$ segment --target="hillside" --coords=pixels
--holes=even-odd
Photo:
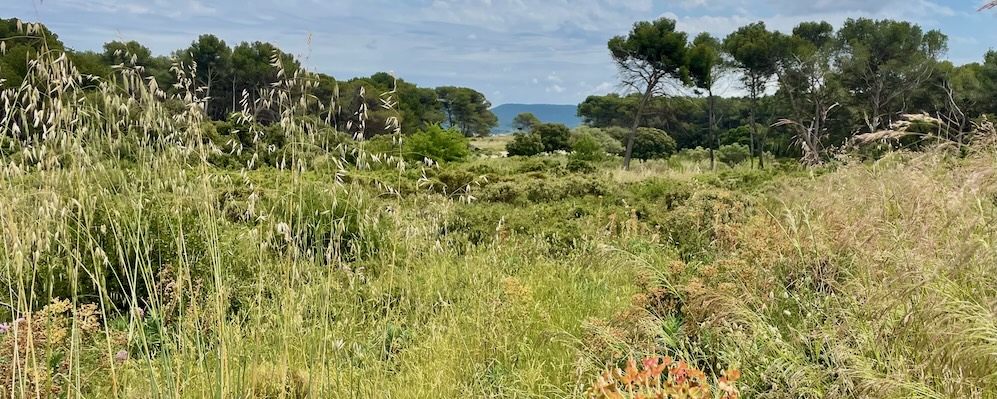
[[[582,124],[582,119],[577,116],[577,105],[533,104],[503,104],[490,109],[499,118],[499,126],[491,131],[494,134],[506,134],[516,131],[512,126],[512,122],[516,115],[526,112],[531,112],[540,119],[543,123],[562,123],[572,128]]]

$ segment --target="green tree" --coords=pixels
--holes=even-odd
[[[638,105],[627,142],[624,160],[624,168],[628,169],[634,149],[634,144],[643,113],[649,101],[667,79],[672,79],[684,82],[688,80],[687,33],[676,31],[676,21],[667,18],[663,18],[650,22],[636,22],[628,36],[616,36],[607,43],[624,85],[644,93]]]
[[[640,94],[631,95],[623,97],[615,93],[601,96],[590,95],[579,105],[577,113],[582,119],[585,125],[600,128],[605,128],[613,126],[623,126],[628,125],[633,122],[635,115],[635,111],[640,101]]]
[[[532,112],[528,112],[518,114],[513,120],[512,123],[512,127],[518,130],[527,132],[531,131],[542,123]]]
[[[545,152],[565,151],[570,150],[569,140],[571,133],[570,129],[566,125],[558,123],[547,123],[538,125],[533,129],[532,133],[538,135],[542,141]]]
[[[152,54],[150,49],[135,41],[122,42],[120,41],[114,41],[103,44],[102,60],[108,65],[120,65],[118,64],[144,66],[149,64],[152,58]]]
[[[711,169],[715,168],[715,159],[714,148],[716,144],[716,98],[715,87],[720,76],[727,70],[722,55],[721,42],[704,31],[695,38],[689,53],[689,68],[695,87],[706,92],[708,99],[708,145]]]
[[[428,88],[422,88],[398,78],[397,83],[397,96],[398,106],[402,116],[401,125],[403,132],[410,132],[428,128],[434,125],[441,124],[444,119],[441,103],[435,90]]]
[[[271,84],[277,82],[281,77],[275,61],[279,61],[280,68],[284,70],[283,77],[293,76],[300,68],[300,63],[290,54],[284,52],[271,43],[256,41],[251,43],[243,42],[236,46],[231,52],[229,64],[231,69],[226,82],[229,87],[225,91],[230,95],[226,99],[228,112],[235,112],[239,109],[244,97],[249,112],[253,114],[256,119],[266,123],[270,122],[278,118],[275,109],[267,106],[260,101],[261,90],[269,88]]]
[[[757,22],[740,28],[726,37],[723,43],[724,50],[733,58],[733,62],[742,75],[742,83],[749,94],[750,102],[750,108],[749,125],[752,129],[751,146],[750,151],[758,154],[759,167],[764,168],[764,161],[765,137],[759,136],[759,132],[755,129],[758,99],[764,94],[767,84],[776,72],[779,49],[778,45],[779,37],[776,33],[771,32],[766,29],[764,22]]]
[[[840,73],[842,84],[855,100],[852,105],[862,114],[865,126],[870,133],[886,128],[893,116],[913,110],[906,109],[912,93],[924,83],[935,71],[937,57],[947,49],[947,37],[937,30],[925,32],[918,26],[910,23],[890,20],[861,19],[847,19],[836,36],[843,46],[837,62],[841,69]]]
[[[980,65],[977,77],[983,93],[989,93],[980,100],[980,108],[985,111],[980,113],[992,113],[997,112],[997,96],[992,95],[997,92],[997,51],[991,50],[984,55],[984,63]]]
[[[24,22],[16,18],[0,19],[0,40],[4,43],[5,51],[0,52],[0,79],[4,79],[3,87],[11,87],[20,86],[28,74],[29,70],[28,64],[30,60],[36,59],[41,52],[48,51],[59,53],[64,52],[64,46],[57,35],[47,29],[43,24]]]
[[[76,51],[68,51],[67,54],[73,64],[81,75],[94,77],[86,83],[95,84],[98,79],[107,79],[112,75],[113,71],[102,59],[102,54],[91,51],[78,52]]]
[[[226,120],[229,109],[226,105],[228,92],[222,83],[230,81],[233,75],[232,60],[232,50],[225,42],[214,35],[206,34],[200,36],[186,49],[178,51],[177,58],[182,62],[193,67],[196,84],[205,90],[204,96],[209,99],[207,109],[208,116],[216,120]]]
[[[539,154],[544,151],[544,145],[539,135],[535,133],[530,133],[516,132],[511,142],[507,144],[506,149],[509,156],[531,156]]]
[[[169,58],[153,56],[150,49],[136,41],[114,41],[103,44],[103,50],[100,54],[100,60],[105,66],[112,67],[118,65],[141,68],[143,76],[155,78],[160,88],[168,88],[175,82],[175,76],[170,70],[172,62]]]
[[[456,128],[467,136],[488,136],[493,128],[498,125],[498,117],[490,111],[491,105],[483,94],[469,88],[448,86],[435,89],[442,104],[442,109],[445,116],[444,126]]]
[[[787,105],[786,110],[788,114],[776,126],[788,126],[796,132],[795,139],[803,150],[803,161],[808,164],[818,164],[824,161],[825,142],[828,135],[828,118],[832,110],[837,107],[837,99],[841,96],[836,75],[837,71],[831,60],[840,47],[834,37],[834,28],[828,22],[804,22],[795,27],[791,36],[779,36],[779,65],[777,71],[780,87],[777,94]]]

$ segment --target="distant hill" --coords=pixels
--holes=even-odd
[[[566,125],[570,128],[576,127],[582,124],[582,119],[577,116],[577,105],[532,104],[503,104],[490,109],[499,118],[499,126],[492,130],[492,134],[507,134],[517,131],[512,126],[513,119],[518,115],[525,112],[531,112],[544,123],[562,123]]]

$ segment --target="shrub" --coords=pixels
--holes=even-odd
[[[405,158],[411,161],[420,161],[427,157],[437,162],[453,162],[465,160],[472,154],[468,147],[469,140],[461,133],[453,129],[444,129],[438,125],[433,125],[420,131],[407,138],[404,142]]]
[[[388,135],[379,135],[356,143],[358,146],[362,146],[364,151],[370,154],[380,154],[390,156],[397,156],[401,153],[394,136]]]
[[[606,130],[583,125],[573,129],[569,142],[574,150],[575,141],[583,137],[592,137],[601,146],[604,153],[618,155],[623,153],[625,149],[621,141],[611,135]]]
[[[635,137],[632,157],[643,160],[656,159],[662,159],[667,158],[676,152],[677,145],[674,139],[665,132],[659,129],[651,128],[639,128]]]
[[[625,150],[625,146],[630,134],[630,129],[622,127],[616,126],[611,126],[613,127],[608,127],[602,130],[608,135],[612,138],[620,142],[622,147],[624,147],[623,150]]]
[[[101,344],[112,345],[114,350],[123,349],[123,333],[103,334],[102,317],[97,304],[82,304],[78,306],[67,300],[54,299],[38,312],[22,314],[15,320],[0,322],[0,385],[3,389],[2,398],[50,398],[69,397],[74,394],[94,397],[94,392],[87,391],[102,374],[110,373],[111,365],[106,361],[101,361]],[[84,363],[92,372],[75,376],[84,380],[75,381],[70,372],[75,362]],[[82,392],[74,392],[74,382],[81,382]]]
[[[602,145],[597,141],[595,137],[586,132],[573,135],[571,138],[572,158],[583,161],[597,161],[603,159],[605,156],[605,152]]]
[[[594,173],[597,169],[592,163],[584,159],[576,157],[572,157],[568,162],[566,166],[567,170],[574,173]]]
[[[679,155],[686,158],[691,161],[696,162],[701,162],[709,159],[709,150],[704,148],[700,146],[696,146],[698,147],[692,149],[688,148],[684,149],[679,152]]]
[[[226,120],[206,123],[201,126],[204,136],[220,153],[211,154],[208,159],[213,164],[220,167],[233,168],[268,166],[277,166],[281,161],[281,156],[287,143],[287,136],[278,124],[267,126],[254,122],[240,119],[237,114],[233,114]]]
[[[679,180],[660,178],[646,180],[631,184],[629,190],[634,196],[636,200],[656,203],[657,207],[666,210],[671,210],[687,201],[695,192],[697,187],[695,185]]]
[[[653,128],[642,127],[637,130],[634,140],[632,158],[645,160],[654,159],[662,159],[667,158],[677,150],[677,145],[674,139],[662,130]],[[620,141],[624,147],[629,140],[630,130],[620,127],[612,127],[606,129],[607,134]]]
[[[736,224],[741,223],[749,216],[747,200],[738,194],[722,190],[704,190],[696,192],[669,213],[663,224],[665,231],[671,242],[685,260],[693,259],[714,252],[719,235],[726,231]]]
[[[506,150],[510,156],[531,156],[536,155],[544,151],[544,144],[539,135],[534,133],[515,133],[513,141],[507,144]]]
[[[73,222],[68,224],[67,240],[69,251],[78,251],[84,272],[77,275],[67,272],[63,263],[54,261],[39,268],[39,273],[50,278],[48,292],[39,294],[39,298],[48,299],[55,297],[70,298],[76,295],[80,297],[107,297],[113,307],[120,309],[128,308],[133,292],[138,297],[146,297],[149,291],[149,281],[144,278],[134,278],[138,270],[147,266],[153,275],[164,265],[188,259],[193,274],[202,273],[200,261],[204,259],[209,241],[200,227],[203,221],[186,200],[158,194],[145,206],[136,205],[123,198],[101,198],[107,206],[91,207],[77,207]],[[122,175],[110,175],[109,179],[127,179]]]
[[[563,173],[563,169],[560,163],[555,159],[543,158],[541,159],[530,159],[523,162],[520,166],[515,169],[517,173],[548,172],[556,174],[560,174]]]
[[[546,123],[538,126],[533,129],[533,133],[539,135],[543,145],[543,150],[547,152],[564,151],[570,150],[569,140],[571,133],[569,128],[563,124]]]
[[[716,156],[718,160],[732,167],[745,161],[751,157],[750,151],[748,147],[742,144],[730,144],[721,146],[716,152]]]

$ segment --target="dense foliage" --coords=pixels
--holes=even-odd
[[[602,128],[616,126],[630,128],[640,112],[639,126],[659,128],[672,134],[680,148],[716,148],[733,128],[747,127],[746,145],[756,158],[763,152],[800,158],[810,165],[829,161],[833,149],[852,144],[855,135],[896,129],[895,123],[906,114],[926,113],[942,122],[929,132],[932,137],[964,144],[974,121],[981,115],[997,114],[997,105],[991,95],[997,88],[997,55],[989,51],[980,63],[957,65],[940,59],[947,48],[947,37],[937,30],[925,30],[911,22],[861,18],[847,20],[837,29],[825,22],[803,22],[789,32],[771,31],[762,22],[743,26],[721,41],[702,34],[681,48],[680,36],[668,29],[652,31],[649,26],[674,26],[662,21],[637,23],[629,39],[642,43],[656,43],[641,35],[650,35],[661,41],[658,47],[649,44],[638,49],[653,52],[654,56],[675,63],[654,68],[656,63],[619,64],[625,85],[632,86],[635,65],[651,69],[636,75],[657,78],[671,76],[674,83],[695,88],[698,95],[671,97],[656,95],[648,98],[645,81],[630,95],[589,96],[579,107],[579,113],[589,125]],[[714,91],[717,81],[738,79],[746,98],[717,98]],[[620,59],[639,60],[637,50],[619,51],[622,36],[608,41],[612,54]],[[894,146],[911,144],[892,140]]]
[[[437,162],[450,162],[467,160],[471,155],[468,139],[460,132],[455,129],[444,129],[437,125],[433,125],[406,138],[404,143],[406,159],[413,161],[421,161],[427,158]]]

